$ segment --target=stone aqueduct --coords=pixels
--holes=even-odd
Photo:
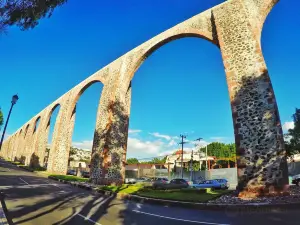
[[[282,130],[274,93],[262,52],[260,43],[261,33],[265,19],[277,1],[273,0],[229,0],[197,15],[169,29],[130,51],[95,73],[56,100],[26,123],[4,142],[1,154],[4,158],[26,157],[26,165],[33,154],[37,155],[42,165],[44,157],[49,130],[49,120],[52,112],[60,104],[60,109],[56,121],[47,169],[53,173],[66,174],[68,158],[76,111],[76,102],[85,89],[95,82],[100,82],[104,84],[98,109],[92,152],[91,169],[91,178],[93,182],[105,184],[114,183],[119,184],[123,182],[125,172],[124,168],[126,156],[131,93],[131,81],[136,71],[145,59],[154,51],[163,45],[173,40],[185,37],[197,37],[206,39],[220,48],[224,64],[230,97],[238,160],[238,169],[239,187],[249,190],[273,185],[281,190],[287,183],[287,169]],[[38,118],[40,118],[39,126],[35,130],[35,125]]]

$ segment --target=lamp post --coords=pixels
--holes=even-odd
[[[11,113],[13,106],[15,105],[19,98],[17,95],[14,95],[12,98],[10,111],[9,112],[5,125],[2,135],[0,145],[0,152],[2,147],[2,146],[4,138],[4,137],[8,123]]]

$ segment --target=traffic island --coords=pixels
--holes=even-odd
[[[69,184],[83,189],[92,191],[95,194],[99,194],[124,200],[129,200],[141,203],[149,203],[170,206],[182,207],[205,210],[217,210],[228,211],[231,213],[239,213],[240,211],[247,212],[257,212],[277,210],[300,209],[300,187],[294,185],[290,187],[290,196],[285,196],[261,197],[253,199],[242,199],[238,197],[238,194],[232,191],[215,190],[207,189],[197,190],[193,189],[173,190],[154,190],[141,184],[130,185],[126,184],[119,186],[103,186],[95,185],[83,180],[77,182],[78,177],[72,176],[68,176],[68,180],[64,180],[66,176],[59,175],[53,175],[48,178]],[[69,177],[72,177],[72,181],[70,181]]]
[[[240,204],[238,205],[244,204],[242,205],[252,204],[263,205],[261,204],[267,205],[295,203],[300,203],[300,187],[295,185],[290,185],[289,188],[288,192],[283,192],[279,194],[274,192],[274,194],[271,192],[267,195],[259,197],[259,196],[255,198],[241,198],[237,196],[237,193],[229,193],[222,196],[221,197],[214,200],[209,201],[209,203],[218,204]]]

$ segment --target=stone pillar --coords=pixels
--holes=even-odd
[[[29,165],[30,163],[31,158],[32,154],[32,144],[33,136],[34,124],[31,123],[28,128],[27,131],[25,138],[24,151],[25,152],[24,155],[26,157],[25,161],[25,165]]]
[[[17,138],[18,138],[16,133],[13,137],[13,141],[12,146],[9,153],[8,158],[12,161],[13,161],[13,157],[14,153],[16,150],[15,150],[17,146]]]
[[[18,149],[20,138],[20,133],[19,131],[16,135],[15,142],[12,154],[11,156],[13,162],[18,153]]]
[[[45,112],[44,115],[41,119],[38,130],[36,132],[36,139],[35,153],[37,156],[39,161],[39,165],[43,167],[44,165],[44,161],[47,145],[48,141],[48,137],[50,128],[49,119],[51,119],[47,117],[48,110],[46,114]]]
[[[288,183],[287,168],[282,130],[274,93],[270,79],[260,46],[260,35],[257,30],[251,26],[257,23],[256,18],[249,17],[242,0],[235,1],[230,1],[220,7],[213,10],[213,15],[214,19],[225,68],[231,104],[234,128],[237,153],[238,181],[238,189],[242,191],[240,196],[256,196],[260,194],[264,194],[271,185],[279,191],[283,190]]]
[[[97,114],[96,128],[94,135],[91,164],[91,179],[93,183],[104,184],[115,184],[119,185],[123,183],[125,178],[125,167],[127,144],[129,120],[131,92],[131,88],[122,83],[121,76],[118,76],[120,70],[115,70],[110,75],[111,77],[108,82],[104,85]]]
[[[68,96],[65,101],[61,103],[61,107],[57,116],[56,123],[54,129],[52,143],[49,155],[47,170],[48,171],[55,174],[66,174],[68,166],[68,161],[69,153],[71,145],[71,138],[72,132],[69,132],[71,128],[73,132],[74,120],[71,120],[72,114],[73,109],[71,109],[70,104],[70,97],[71,93],[68,93]]]

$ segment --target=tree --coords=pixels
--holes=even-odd
[[[69,153],[68,165],[70,165],[70,162],[74,160],[74,155],[78,154],[77,153],[77,150],[79,150],[73,147],[71,147]]]
[[[292,157],[291,156],[300,152],[300,109],[296,108],[295,112],[292,117],[293,119],[294,124],[294,128],[293,129],[289,129],[287,134],[285,134],[285,137],[289,140],[285,141],[286,153],[288,157]]]
[[[8,26],[17,25],[22,30],[27,30],[34,27],[38,25],[39,20],[45,17],[51,17],[55,8],[62,5],[68,1],[66,0],[21,0],[23,1],[15,0],[8,0],[4,1],[0,1],[0,33],[4,32]]]
[[[129,158],[128,157],[127,162],[128,165],[133,164],[138,164],[139,163],[138,159],[134,158]]]
[[[3,118],[3,114],[1,108],[0,109],[0,131],[4,121]]]
[[[150,161],[147,163],[152,164],[165,164],[166,160],[167,157],[163,157],[165,158],[154,158]]]
[[[236,156],[236,150],[235,145],[234,143],[230,144],[228,144],[217,142],[213,142],[207,145],[207,150],[208,156],[213,156],[217,158],[230,158],[234,159]],[[205,152],[206,150],[206,148],[204,147],[200,149],[201,152]]]

